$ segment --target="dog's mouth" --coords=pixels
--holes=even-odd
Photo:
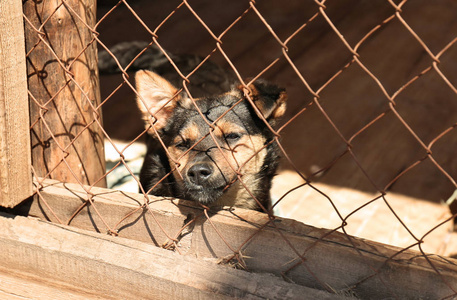
[[[209,188],[201,187],[203,188],[198,188],[188,189],[186,195],[187,193],[186,197],[190,200],[198,202],[205,205],[209,205],[217,201],[224,193],[224,187],[215,189],[213,188]]]
[[[226,174],[222,174],[220,170],[214,168],[212,165],[203,163],[198,163],[189,168],[185,174],[184,178],[185,194],[185,198],[199,202],[205,205],[209,205],[218,201],[230,187],[230,184]]]

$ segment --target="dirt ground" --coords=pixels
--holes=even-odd
[[[399,19],[389,21],[358,48],[360,60],[380,82],[382,87],[356,62],[344,68],[352,59],[352,55],[322,16],[316,17],[288,43],[288,55],[311,89],[319,92],[320,107],[313,103],[313,97],[289,62],[283,57],[261,76],[286,88],[289,96],[288,107],[280,133],[285,152],[280,174],[276,179],[272,192],[274,201],[283,198],[275,209],[277,214],[323,228],[339,228],[345,219],[348,223],[343,229],[349,234],[406,248],[424,237],[423,251],[448,255],[457,252],[457,240],[453,231],[452,212],[445,202],[456,190],[457,166],[457,130],[440,135],[457,123],[457,93],[449,86],[457,86],[457,46],[453,45],[439,57],[439,70],[449,82],[445,81],[435,69],[421,74],[434,63],[427,50],[437,54],[457,36],[456,2],[451,0],[430,1],[418,0],[406,2],[400,15],[428,47],[423,47]],[[277,57],[281,57],[282,48],[255,13],[251,11],[224,36],[222,47],[244,78],[256,76]],[[354,46],[371,30],[396,13],[388,1],[360,1],[344,0],[326,4],[326,13],[350,45]],[[160,44],[172,53],[189,53],[207,56],[216,46],[216,42],[188,9],[182,6],[157,33]],[[105,127],[110,137],[125,141],[133,140],[143,129],[132,91],[125,85],[103,105]],[[280,39],[285,40],[319,10],[314,1],[293,1],[278,5],[276,0],[257,2],[256,7]],[[102,42],[109,47],[123,41],[136,40],[151,41],[151,37],[126,6],[121,5],[102,22],[98,29]],[[200,0],[190,2],[194,10],[215,34],[219,34],[250,6],[248,1]],[[128,1],[145,24],[154,30],[167,15],[176,8],[180,1],[138,1]],[[120,75],[101,76],[102,99],[106,98],[123,80]],[[210,59],[230,71],[230,66],[218,51]],[[99,1],[99,19],[113,6],[111,1]],[[288,190],[304,184],[296,169],[312,183],[287,194]],[[391,110],[385,93],[395,96],[395,113]],[[432,150],[432,157],[428,156],[421,142]],[[343,69],[342,73],[327,85],[327,81]],[[419,78],[403,89],[406,84],[418,76]]]

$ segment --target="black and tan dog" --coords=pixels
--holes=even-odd
[[[228,92],[222,94],[199,98],[192,100],[185,93],[181,93],[168,81],[151,71],[138,71],[135,78],[138,95],[137,101],[149,132],[148,151],[141,170],[140,179],[144,191],[155,195],[168,196],[197,201],[208,206],[234,206],[253,209],[267,208],[270,202],[269,191],[278,163],[279,153],[277,145],[273,140],[274,136],[266,122],[273,126],[277,119],[283,115],[285,110],[286,95],[285,90],[261,80],[257,80],[249,87],[250,95],[256,106],[258,111],[246,100],[242,89],[234,87]],[[259,117],[258,113],[262,114],[263,118]]]
[[[99,68],[101,73],[107,74],[120,72],[119,65],[125,66],[129,65],[129,70],[140,70],[136,74],[137,103],[141,111],[148,130],[148,150],[139,176],[143,191],[154,195],[167,196],[196,201],[208,206],[235,206],[260,210],[269,206],[271,181],[276,171],[279,158],[279,151],[273,135],[266,122],[272,127],[285,111],[286,94],[285,90],[261,80],[256,81],[249,87],[251,99],[255,102],[256,109],[246,100],[242,88],[236,87],[236,80],[231,73],[208,61],[201,65],[203,58],[195,55],[176,55],[168,53],[178,68],[185,74],[193,72],[189,85],[190,93],[195,97],[194,101],[184,93],[179,93],[175,86],[181,86],[182,79],[160,50],[154,45],[139,41],[122,43],[111,48],[111,54],[105,51],[99,52]],[[118,63],[113,59],[112,55],[116,56]],[[134,59],[141,53],[140,58]]]

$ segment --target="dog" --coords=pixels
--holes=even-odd
[[[242,86],[235,87],[225,93],[192,99],[185,93],[180,92],[168,81],[154,72],[144,70],[136,73],[135,77],[136,87],[138,93],[137,102],[149,133],[148,150],[140,174],[140,182],[145,192],[163,196],[167,196],[196,201],[206,206],[232,206],[260,210],[269,207],[270,198],[269,193],[271,182],[278,164],[279,150],[272,133],[265,121],[272,126],[284,114],[287,96],[285,90],[262,80],[257,80],[249,86],[250,96],[256,107],[252,106],[246,98]]]
[[[209,76],[199,76],[209,78],[211,84],[205,85],[205,81],[199,80],[198,72],[190,77],[191,83],[201,81],[200,87],[211,86],[209,93],[197,98],[191,90],[190,96],[180,88],[175,87],[177,80],[169,81],[157,73],[165,74],[177,72],[165,72],[163,67],[148,68],[156,71],[140,70],[135,75],[137,105],[141,112],[147,131],[147,152],[140,173],[140,190],[145,193],[194,201],[208,207],[237,207],[265,211],[270,207],[270,192],[271,182],[279,163],[280,151],[270,127],[275,125],[285,111],[287,95],[284,89],[263,80],[256,80],[245,89],[242,85],[228,84],[228,77],[216,66],[204,63],[200,71]],[[173,56],[180,64],[191,69],[202,60],[193,57],[192,63],[187,63],[183,57]],[[151,54],[156,58],[161,54],[152,48]],[[216,86],[214,82],[224,82],[223,86]],[[140,52],[123,46],[131,52]],[[143,58],[141,66],[146,65]],[[252,101],[248,101],[247,94]]]

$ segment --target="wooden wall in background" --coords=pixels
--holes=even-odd
[[[388,92],[392,94],[433,62],[429,55],[398,19],[394,19],[363,44],[358,51],[362,62],[378,77]],[[391,112],[385,117],[353,140],[353,150],[366,171],[381,190],[396,176],[427,153]],[[369,122],[388,108],[388,101],[374,81],[356,63],[346,70],[321,93],[322,105],[347,140]],[[457,105],[456,96],[435,71],[430,71],[397,97],[397,109],[426,145],[441,132],[457,122]],[[283,146],[299,170],[307,175],[326,166],[348,148],[316,106],[312,105],[281,132]],[[288,45],[289,55],[312,88],[316,90],[352,59],[352,55],[344,45],[323,17],[319,16],[305,27]],[[250,12],[223,37],[222,47],[243,77],[253,77],[276,58],[281,56],[281,47],[255,14]],[[435,54],[456,37],[457,30],[455,15],[457,2],[452,0],[416,0],[407,2],[402,8],[402,16]],[[352,47],[373,28],[395,13],[394,7],[387,1],[364,1],[343,0],[326,3],[326,13]],[[158,32],[158,40],[165,49],[173,53],[188,53],[206,56],[214,49],[216,43],[193,14],[184,7],[176,12]],[[438,203],[450,196],[456,187],[427,159],[389,189],[393,192]],[[276,0],[266,0],[256,3],[256,7],[283,41],[319,10],[315,1],[289,1],[280,5]],[[136,111],[133,92],[128,88],[122,88],[104,106],[107,131],[111,137],[132,140],[143,130],[143,124]],[[124,6],[120,6],[99,25],[100,39],[109,47],[121,42],[135,40],[151,40],[150,35]],[[283,57],[273,68],[261,76],[286,88],[289,95],[288,108],[282,120],[286,121],[312,101],[312,96]],[[213,32],[218,35],[249,6],[249,1],[212,0],[194,0],[191,5]],[[347,154],[327,172],[313,181],[370,192],[377,191],[350,156]],[[150,28],[154,29],[181,1],[171,0],[164,4],[142,0],[132,1],[132,7]],[[457,131],[453,130],[433,146],[433,156],[453,178],[457,178],[457,157],[454,150],[457,146]],[[440,59],[439,67],[455,86],[457,82],[457,48],[455,44]],[[102,97],[108,96],[122,79],[119,75],[101,76]],[[224,58],[217,51],[210,59],[231,70]],[[100,1],[99,18],[113,6],[107,1]],[[121,116],[129,124],[129,128],[117,125]],[[290,164],[284,163],[282,168],[291,169]]]

